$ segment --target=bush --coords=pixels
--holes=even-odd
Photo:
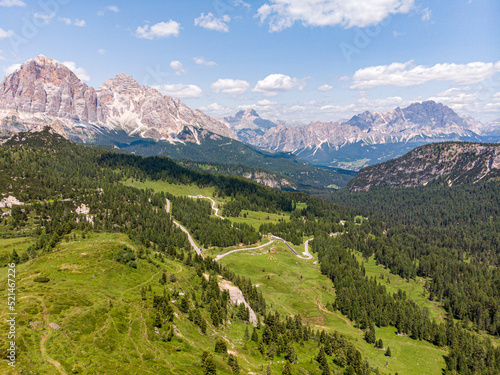
[[[41,276],[39,277],[34,278],[34,281],[37,282],[42,283],[46,283],[50,281],[50,279],[46,277]]]

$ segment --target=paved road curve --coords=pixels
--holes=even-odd
[[[223,254],[220,254],[213,260],[218,261],[224,257],[233,253],[248,250],[252,250],[262,248],[269,245],[275,241],[280,241],[288,247],[292,252],[296,256],[301,259],[307,260],[313,258],[308,249],[308,242],[313,239],[310,239],[305,242],[305,251],[303,252],[304,256],[299,255],[292,247],[292,246],[283,239],[279,237],[272,237],[268,243],[254,247],[237,249],[229,251]],[[172,218],[174,224],[182,230],[186,234],[191,245],[198,254],[204,258],[201,248],[197,246],[196,242],[194,240],[187,229],[178,222]],[[208,199],[212,202],[212,208],[215,212],[215,216],[224,219],[226,219],[218,214],[219,209],[215,207],[216,203],[213,199],[207,196],[200,197]],[[171,202],[166,198],[166,209],[167,213],[170,213],[171,207]]]

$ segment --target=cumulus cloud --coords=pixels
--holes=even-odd
[[[161,92],[164,95],[170,96],[183,99],[188,98],[196,98],[200,97],[203,93],[202,89],[195,85],[173,84],[163,84],[161,85],[151,86]]]
[[[415,66],[411,60],[405,63],[393,63],[389,65],[374,66],[357,70],[352,78],[353,82],[350,89],[371,89],[380,86],[392,86],[403,87],[419,85],[432,81],[449,81],[459,85],[466,85],[480,82],[500,71],[500,61],[495,63],[474,62],[467,64],[459,64],[447,63],[439,64],[429,67],[421,65]]]
[[[206,66],[211,67],[217,66],[217,63],[213,61],[208,61],[206,60],[202,57],[197,57],[193,59],[196,64],[198,65],[202,65]]]
[[[318,90],[324,92],[329,91],[333,89],[333,86],[326,84],[324,85],[323,85],[319,87],[318,86]]]
[[[174,60],[175,61],[171,61],[170,66],[172,69],[176,71],[176,75],[181,75],[185,73],[185,71],[183,65],[180,61]]]
[[[90,77],[89,75],[84,68],[78,67],[77,67],[75,62],[71,61],[67,61],[62,63],[67,67],[74,73],[78,76],[77,77],[83,81],[90,81]]]
[[[305,86],[305,81],[297,78],[291,78],[290,76],[282,74],[271,74],[262,80],[260,79],[252,91],[261,93],[266,96],[276,96],[280,92],[289,91],[296,87],[300,90]]]
[[[153,40],[159,38],[167,38],[173,36],[178,36],[180,32],[180,23],[172,20],[166,22],[160,22],[151,26],[147,24],[142,27],[137,27],[135,34],[137,38]]]
[[[98,49],[97,52],[98,54],[103,55],[107,52],[106,51],[105,49]]]
[[[478,99],[478,94],[474,92],[475,93],[470,93],[470,87],[466,87],[464,88],[452,88],[439,93],[434,96],[428,98],[428,100],[431,100],[442,103],[450,107],[455,110],[461,110],[474,104],[475,104]]]
[[[33,15],[34,18],[42,20],[45,24],[49,24],[55,15],[55,13],[46,14],[42,13],[35,12]]]
[[[26,6],[26,3],[20,0],[0,0],[0,7],[8,7],[19,6],[23,7]]]
[[[207,106],[201,107],[198,109],[204,112],[207,112],[213,115],[218,115],[220,116],[232,112],[231,109],[227,108],[222,105],[218,103],[213,103]]]
[[[200,16],[194,20],[194,25],[208,29],[223,32],[229,32],[229,26],[226,24],[231,21],[231,16],[225,15],[221,18],[216,18],[211,12],[206,15],[202,12]]]
[[[247,81],[242,80],[224,79],[220,79],[210,85],[212,89],[215,93],[225,93],[235,95],[243,94],[245,92],[249,89],[250,85]]]
[[[3,39],[7,38],[15,34],[13,30],[5,30],[1,28],[0,29],[0,40]]]
[[[7,67],[2,69],[5,75],[8,75],[14,72],[20,68],[21,66],[21,64],[13,64]]]
[[[305,26],[341,26],[345,28],[356,27],[364,27],[377,24],[381,22],[392,14],[408,13],[412,8],[414,4],[414,0],[373,0],[369,1],[357,0],[270,0],[270,4],[266,3],[260,7],[257,14],[262,22],[269,21],[269,31],[274,32],[281,31],[292,26],[295,22],[299,21]]]
[[[59,20],[67,25],[73,25],[78,27],[82,27],[86,26],[86,21],[82,19],[76,19],[72,20],[69,18],[63,17],[59,17]]]

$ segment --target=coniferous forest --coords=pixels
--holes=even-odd
[[[27,204],[12,207],[10,215],[0,220],[2,238],[31,236],[34,243],[24,251],[11,253],[11,259],[21,264],[51,254],[58,245],[78,231],[84,236],[94,233],[124,233],[141,247],[137,252],[124,245],[113,260],[135,270],[142,259],[159,268],[163,258],[181,262],[193,270],[192,282],[200,286],[192,295],[176,292],[157,295],[145,286],[137,289],[150,312],[151,325],[159,330],[163,341],[171,342],[179,314],[183,315],[207,336],[207,326],[221,329],[233,321],[250,322],[250,310],[242,304],[231,308],[228,292],[219,290],[217,279],[221,277],[239,287],[257,317],[256,327],[249,325],[245,335],[248,345],[253,345],[261,358],[281,357],[286,363],[282,373],[292,371],[288,366],[304,360],[296,352],[304,346],[311,348],[316,373],[331,374],[330,365],[345,373],[360,374],[379,373],[351,340],[334,329],[326,332],[304,324],[301,316],[283,316],[270,307],[262,293],[248,277],[238,274],[207,257],[203,258],[192,251],[186,235],[173,224],[173,217],[185,226],[203,248],[256,244],[267,234],[279,236],[297,246],[303,243],[305,237],[314,237],[310,245],[320,264],[320,272],[330,280],[335,292],[331,306],[364,332],[364,340],[391,356],[391,348],[385,348],[376,334],[376,327],[395,327],[397,334],[433,344],[445,350],[445,374],[498,374],[500,367],[500,348],[489,339],[500,337],[500,188],[497,182],[449,187],[439,185],[400,189],[382,189],[366,193],[337,193],[327,200],[301,193],[283,192],[265,187],[239,177],[209,174],[184,168],[165,157],[141,157],[75,145],[58,136],[43,132],[28,136],[21,141],[12,140],[0,147],[0,190]],[[214,196],[226,199],[222,214],[227,218],[238,217],[246,210],[288,214],[290,220],[253,226],[214,218],[208,201],[190,199],[148,189],[140,190],[120,183],[128,179],[160,181],[214,188]],[[409,282],[417,278],[426,278],[425,297],[442,305],[447,315],[442,323],[430,318],[427,310],[410,299],[404,292],[389,293],[376,277],[368,277],[357,253],[366,259],[374,256],[377,263]],[[216,373],[215,354],[228,352],[225,341],[221,339],[200,356],[200,366],[206,374]],[[239,373],[242,363],[232,354],[225,360],[234,373]],[[164,270],[157,280],[162,285],[175,281],[175,275],[167,275]],[[166,211],[166,199],[172,202],[172,214]],[[88,208],[85,214],[76,210],[80,207]]]

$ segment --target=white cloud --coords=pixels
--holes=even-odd
[[[202,89],[195,85],[173,84],[163,84],[161,85],[151,86],[161,92],[162,94],[174,97],[183,99],[184,98],[197,98],[201,96],[203,92]]]
[[[77,67],[75,62],[70,61],[63,62],[63,64],[67,67],[74,73],[78,76],[77,77],[83,81],[90,81],[90,77],[88,73],[86,72],[84,68],[78,67]]]
[[[82,27],[86,26],[86,21],[82,19],[75,19],[73,22],[74,25],[78,27]]]
[[[21,66],[21,64],[13,64],[7,67],[2,69],[5,75],[8,75],[14,72],[20,68]]]
[[[99,49],[98,48],[97,53],[101,55],[105,55],[106,51],[105,49]]]
[[[213,103],[207,106],[201,107],[198,109],[204,112],[208,112],[213,115],[224,115],[228,113],[233,112],[230,109],[223,106],[217,103]]]
[[[267,96],[276,96],[280,92],[288,91],[293,89],[294,87],[298,87],[300,91],[305,85],[305,81],[296,78],[292,78],[289,76],[281,74],[271,74],[262,80],[259,80],[255,87],[252,91],[261,93]]]
[[[500,71],[500,62],[492,63],[475,62],[467,64],[457,64],[449,63],[437,64],[431,67],[420,65],[415,67],[412,60],[405,63],[393,63],[389,65],[373,66],[356,71],[352,78],[353,82],[350,89],[371,89],[380,86],[392,86],[403,87],[419,85],[432,81],[450,81],[459,85],[466,85],[480,82]]]
[[[333,89],[333,86],[326,84],[324,85],[323,85],[319,87],[318,86],[318,90],[324,92],[329,91]]]
[[[426,8],[422,10],[422,15],[421,20],[425,22],[427,22],[431,20],[431,15],[432,13],[430,9],[428,8]]]
[[[104,16],[104,15],[106,11],[110,11],[114,13],[118,13],[119,12],[119,8],[115,5],[108,5],[110,6],[106,6],[104,9],[100,9],[97,14],[99,15],[97,16]]]
[[[450,107],[455,110],[462,110],[466,107],[470,107],[475,104],[478,100],[478,93],[468,93],[470,90],[469,86],[461,89],[457,88],[452,88],[437,94],[434,96],[427,99],[432,100],[437,102],[442,103]]]
[[[86,26],[86,21],[82,19],[74,19],[73,21],[69,18],[63,17],[59,17],[59,20],[67,25],[73,25],[78,27],[82,27]]]
[[[39,13],[37,12],[33,14],[33,16],[34,18],[42,20],[45,24],[49,24],[55,15],[55,13],[47,14]]]
[[[185,71],[183,65],[180,61],[175,60],[170,62],[170,67],[174,70],[176,71],[176,75],[180,75],[185,74]]]
[[[60,21],[66,24],[67,25],[71,25],[71,23],[72,23],[70,18],[60,17],[59,16],[59,21]]]
[[[301,22],[305,26],[341,26],[346,28],[355,27],[364,27],[377,24],[381,22],[392,14],[408,13],[414,4],[414,0],[372,0],[368,1],[362,0],[270,0],[270,4],[265,4],[260,7],[258,12],[261,22],[268,20],[269,24],[269,30],[272,32],[281,31],[292,26],[297,21]]]
[[[15,34],[13,30],[5,30],[1,28],[0,29],[0,40],[3,39],[7,38]]]
[[[150,40],[158,38],[167,38],[173,36],[178,36],[181,28],[179,23],[172,20],[168,22],[160,22],[151,26],[147,25],[147,24],[143,27],[137,27],[135,34],[137,38],[148,39]]]
[[[212,67],[217,66],[217,63],[213,61],[208,61],[206,60],[202,57],[198,57],[193,59],[196,64],[198,65],[202,65]]]
[[[0,6],[3,7],[8,7],[19,6],[23,7],[26,6],[26,3],[20,0],[0,0]]]
[[[200,16],[194,20],[194,25],[197,26],[212,30],[224,32],[229,32],[229,27],[227,24],[231,19],[229,15],[225,15],[221,18],[216,18],[211,12],[205,15],[202,12]]]
[[[234,0],[234,5],[237,6],[242,6],[248,9],[252,8],[251,7],[251,5],[242,0]]]
[[[210,85],[212,89],[215,93],[224,93],[236,95],[242,94],[249,89],[250,85],[247,81],[242,80],[224,79],[220,79]]]
[[[258,105],[263,106],[273,106],[277,105],[277,102],[274,102],[267,99],[262,100],[258,101]]]

